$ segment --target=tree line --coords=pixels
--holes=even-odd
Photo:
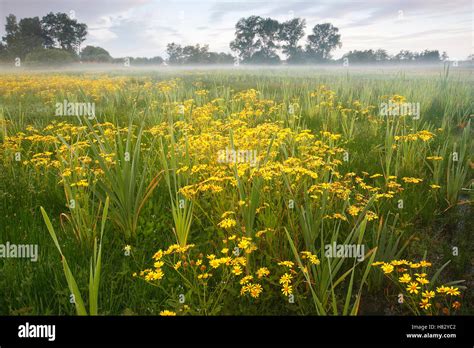
[[[235,26],[235,38],[230,43],[230,49],[234,54],[210,51],[209,46],[200,44],[183,46],[173,42],[168,44],[166,48],[167,59],[158,56],[153,58],[137,57],[113,58],[105,48],[92,46],[80,47],[87,37],[87,24],[78,22],[71,14],[51,12],[43,17],[22,18],[19,22],[14,14],[6,17],[5,34],[0,42],[0,61],[55,64],[76,62],[113,63],[121,63],[137,65],[150,64],[190,65],[211,64],[287,64],[354,63],[358,64],[384,62],[438,62],[449,58],[445,51],[440,54],[438,50],[425,50],[421,52],[402,50],[394,55],[389,55],[385,49],[371,50],[351,50],[337,60],[332,59],[333,50],[342,46],[341,37],[338,28],[329,23],[316,24],[305,38],[306,22],[303,18],[294,18],[283,22],[270,18],[264,18],[260,16],[252,16],[240,19]]]

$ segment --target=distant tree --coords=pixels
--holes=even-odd
[[[257,32],[257,28],[262,18],[258,16],[251,16],[247,18],[242,18],[236,23],[235,28],[235,39],[230,43],[230,47],[232,51],[236,52],[241,60],[245,60],[249,59],[258,48],[257,45],[257,40],[258,36]]]
[[[166,50],[166,52],[168,56],[168,62],[171,64],[181,64],[184,62],[183,49],[180,45],[173,42],[168,44]]]
[[[270,18],[263,18],[259,16],[252,16],[247,18],[243,18],[238,21],[236,25],[235,38],[230,44],[230,48],[238,54],[239,58],[245,62],[257,64],[271,64],[281,61],[276,51],[279,47],[279,39],[280,25],[278,21]]]
[[[7,18],[5,28],[6,35],[3,38],[6,44],[6,48],[11,56],[24,59],[27,54],[37,49],[44,47],[45,38],[46,36],[42,28],[41,23],[38,17],[28,18],[23,18],[17,23],[16,17],[11,14]]]
[[[308,35],[306,49],[307,55],[310,60],[316,61],[327,60],[331,58],[331,51],[338,47],[342,46],[340,39],[339,29],[328,23],[318,24],[313,27],[311,35]]]
[[[4,45],[1,41],[0,44],[0,60],[1,62],[8,61],[10,58],[7,50],[6,45]]]
[[[150,58],[144,57],[140,57],[132,58],[130,59],[130,63],[133,65],[158,65],[163,63],[164,62],[163,58],[162,58],[158,56]],[[123,59],[122,59],[118,62],[123,62]]]
[[[174,43],[167,44],[168,63],[175,65],[181,65],[186,64],[191,65],[214,64],[226,64],[233,63],[234,59],[232,55],[224,53],[211,52],[208,45],[202,45],[198,44],[194,45],[190,45],[183,47],[181,45]]]
[[[54,48],[49,48],[47,49],[43,48],[39,48],[33,51],[32,51],[26,55],[25,59],[25,63],[31,66],[51,66],[66,65],[74,62],[78,57],[72,52],[60,49]]]
[[[210,63],[209,45],[205,45],[201,46],[197,44],[193,46],[189,45],[183,48],[183,55],[184,63],[192,65],[195,64],[205,64]]]
[[[417,60],[417,61],[428,62],[439,62],[441,58],[438,50],[425,50],[418,55]]]
[[[5,28],[6,35],[2,37],[2,40],[6,43],[6,47],[14,48],[13,47],[18,39],[19,31],[19,27],[17,23],[17,19],[15,15],[11,14],[6,17],[6,21]]]
[[[41,48],[59,48],[73,52],[79,47],[80,43],[84,41],[87,33],[87,26],[69,18],[68,14],[60,13],[55,14],[51,13],[39,20],[39,17],[23,18],[18,23],[15,15],[11,14],[6,18],[5,35],[2,39],[5,43],[6,55],[23,59],[30,53],[34,51],[40,51]]]
[[[446,51],[443,51],[442,55],[441,56],[441,60],[445,61],[449,59],[449,57]]]
[[[377,57],[376,52],[371,49],[369,50],[356,50],[350,51],[347,53],[343,55],[342,59],[347,58],[350,63],[363,64],[370,63],[374,63],[377,61]]]
[[[213,64],[218,64],[222,65],[229,64],[233,64],[235,60],[235,59],[231,54],[220,52],[221,53],[213,52],[209,52],[210,57],[209,55],[210,63]]]
[[[377,49],[374,54],[375,56],[375,60],[381,62],[387,61],[390,60],[390,57],[386,50],[382,49]]]
[[[58,47],[70,51],[77,51],[83,41],[84,41],[87,34],[87,25],[79,22],[65,13],[57,13],[55,14],[51,12],[42,18],[41,23],[44,31],[48,38],[45,43],[47,48]]]
[[[154,64],[158,65],[163,63],[164,61],[164,59],[163,58],[159,56],[156,56],[151,58],[150,57],[149,62],[150,64]]]
[[[109,52],[104,49],[100,47],[90,46],[91,45],[87,46],[81,51],[80,56],[81,60],[87,62],[110,62],[112,61],[112,57],[110,56]]]
[[[400,61],[411,61],[415,60],[416,56],[416,54],[415,53],[408,50],[402,50],[397,54],[395,55],[394,59]]]
[[[300,39],[304,36],[304,30],[307,22],[303,19],[295,18],[286,22],[285,22],[280,25],[279,38],[283,43],[281,46],[283,52],[287,57],[287,61],[290,63],[296,63],[304,61],[304,51],[302,47],[298,43]]]

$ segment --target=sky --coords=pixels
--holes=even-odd
[[[414,51],[437,48],[440,52],[446,51],[451,59],[465,59],[474,51],[474,0],[316,0],[308,1],[278,0],[270,1],[250,0],[228,1],[206,0],[193,1],[187,0],[0,0],[0,36],[4,35],[5,17],[12,12],[17,18],[43,16],[50,12],[66,12],[88,26],[88,36],[82,47],[89,45],[104,47],[114,57],[141,57],[166,56],[166,44],[172,42],[183,44],[209,44],[210,50],[231,53],[229,44],[234,38],[235,24],[240,18],[255,15],[272,18],[282,21],[297,17],[306,18],[306,35],[310,34],[312,27],[317,24],[329,22],[338,28],[341,35],[342,47],[333,52],[333,57],[338,58],[348,51],[356,49],[385,49],[392,55],[403,49]],[[303,37],[301,44],[306,43]]]

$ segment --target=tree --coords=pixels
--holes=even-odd
[[[6,18],[5,35],[2,39],[5,43],[7,55],[11,57],[19,57],[23,60],[28,53],[39,50],[42,48],[59,48],[73,52],[78,49],[79,45],[84,41],[87,34],[87,26],[69,18],[68,14],[62,13],[57,14],[49,13],[40,20],[39,17],[23,18],[18,23],[15,15],[11,14]]]
[[[171,64],[182,64],[184,60],[183,53],[183,49],[180,45],[173,42],[174,43],[169,43],[167,46],[166,52],[168,56],[168,62]]]
[[[213,64],[233,64],[235,59],[231,54],[227,53],[219,52],[221,53],[214,52],[210,52],[210,63]]]
[[[8,52],[5,45],[1,42],[0,43],[0,61],[5,61],[9,60],[9,57]]]
[[[100,47],[90,46],[91,45],[87,46],[81,51],[80,56],[81,60],[87,62],[110,62],[112,61],[112,57],[110,56],[109,52],[104,49]]]
[[[245,60],[250,59],[253,54],[257,48],[256,40],[257,34],[257,27],[262,18],[258,16],[251,16],[247,18],[242,18],[236,23],[235,28],[235,39],[230,44],[231,50],[237,52],[240,59]]]
[[[304,31],[306,24],[305,19],[295,18],[286,22],[285,22],[280,25],[279,39],[283,42],[282,46],[282,51],[287,57],[287,62],[301,62],[303,59],[303,51],[302,47],[298,44],[299,40],[304,36]]]
[[[357,63],[361,64],[368,63],[373,63],[377,61],[377,57],[376,52],[375,52],[371,49],[369,50],[356,50],[350,51],[347,53],[343,55],[342,59],[346,58],[351,63]]]
[[[34,50],[27,54],[25,58],[25,63],[31,66],[53,66],[66,65],[74,62],[78,57],[72,52],[60,49],[54,48],[50,48],[46,49],[41,47]]]
[[[58,47],[70,51],[77,51],[87,35],[87,25],[82,23],[78,23],[77,20],[71,18],[65,13],[53,13],[51,12],[42,18],[41,22],[43,29],[47,36],[45,44],[46,48]]]
[[[418,61],[429,62],[439,62],[441,58],[438,50],[425,50],[418,55],[417,59]]]
[[[377,49],[374,54],[375,56],[375,60],[381,62],[390,60],[390,57],[386,50],[382,49]]]
[[[416,55],[416,54],[408,50],[401,50],[394,58],[399,61],[412,61],[415,59]]]
[[[198,44],[194,45],[190,45],[183,47],[180,45],[175,43],[171,43],[167,45],[167,49],[168,61],[170,64],[177,65],[187,64],[191,65],[210,64],[226,64],[233,63],[234,59],[232,55],[224,53],[210,52],[208,45],[202,45]]]
[[[200,46],[198,43],[194,46],[188,45],[183,48],[183,59],[185,64],[203,64],[210,63],[209,47],[206,45]]]
[[[328,23],[318,24],[313,27],[311,35],[308,35],[307,40],[306,51],[309,59],[319,61],[323,60],[327,60],[331,58],[330,52],[337,47],[341,47],[342,45],[340,38],[339,29]]]
[[[43,47],[44,45],[46,35],[43,30],[40,21],[38,17],[28,18],[23,18],[17,23],[16,17],[11,13],[6,20],[5,30],[6,34],[3,38],[6,44],[6,49],[11,56],[18,57],[24,59],[27,54],[35,50]]]
[[[230,44],[230,48],[237,53],[240,58],[245,62],[259,64],[263,63],[268,64],[279,62],[280,59],[276,52],[279,47],[279,39],[280,25],[278,21],[270,18],[263,18],[259,16],[251,16],[239,20],[236,25],[235,39]]]

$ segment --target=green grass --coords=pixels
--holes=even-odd
[[[132,161],[120,161],[117,167],[110,168],[104,161],[99,162],[108,179],[89,189],[86,199],[97,202],[75,226],[60,216],[73,213],[66,207],[68,194],[58,183],[59,177],[33,169],[26,169],[0,149],[0,243],[39,244],[40,260],[35,263],[26,260],[0,259],[0,315],[45,314],[74,315],[76,311],[56,247],[60,246],[82,295],[89,292],[90,261],[95,232],[83,238],[73,232],[94,221],[100,221],[97,208],[110,196],[109,219],[100,242],[102,248],[100,289],[90,312],[108,315],[156,315],[175,301],[177,282],[168,288],[154,287],[131,276],[149,266],[152,255],[158,250],[176,242],[198,244],[204,253],[215,250],[216,240],[223,237],[213,221],[212,209],[224,211],[227,207],[204,201],[186,204],[184,210],[179,208],[180,197],[173,193],[190,182],[177,172],[176,159],[166,151],[160,152],[160,139],[142,133],[141,127],[149,128],[164,121],[174,121],[170,107],[162,106],[165,102],[181,102],[195,97],[198,106],[205,104],[193,92],[202,89],[210,90],[207,99],[220,98],[230,100],[232,93],[251,88],[259,89],[262,98],[276,100],[287,111],[289,105],[297,103],[295,117],[282,111],[271,116],[271,121],[281,121],[285,127],[295,130],[307,128],[317,134],[322,130],[343,134],[350,161],[341,164],[342,172],[354,171],[429,178],[423,185],[438,182],[442,187],[438,196],[423,196],[417,190],[403,192],[404,209],[398,210],[395,204],[384,203],[376,208],[391,213],[379,224],[363,226],[364,231],[328,230],[322,219],[324,211],[312,211],[311,205],[301,207],[292,216],[285,207],[287,202],[277,202],[256,180],[250,187],[235,174],[238,200],[248,200],[251,207],[241,207],[245,230],[250,236],[263,225],[276,228],[287,225],[288,231],[281,230],[268,249],[268,260],[274,253],[289,258],[304,245],[308,251],[318,242],[331,240],[340,233],[343,238],[364,238],[376,260],[393,258],[420,259],[425,254],[438,267],[452,260],[440,276],[450,280],[464,279],[466,288],[461,314],[474,314],[472,262],[474,254],[472,239],[472,191],[463,191],[471,204],[457,205],[461,188],[467,188],[474,176],[467,162],[472,159],[473,125],[468,123],[474,113],[472,71],[410,70],[402,73],[395,69],[379,71],[296,68],[284,69],[245,70],[241,69],[189,71],[181,70],[139,71],[110,71],[110,76],[125,76],[134,79],[126,89],[105,95],[95,108],[99,122],[110,122],[129,129],[129,133],[120,133],[108,143],[97,142],[91,149],[96,157],[101,152],[115,152],[122,159],[128,151]],[[310,273],[318,280],[304,303],[298,303],[298,310],[282,301],[269,300],[264,308],[247,307],[234,301],[232,296],[222,299],[220,314],[274,314],[313,313],[326,314],[383,313],[393,299],[383,296],[386,283],[365,264],[359,266],[348,261],[344,266],[328,263]],[[345,108],[357,100],[363,105],[380,105],[381,96],[399,94],[422,105],[422,118],[418,121],[398,120],[378,126],[352,116],[341,118],[333,112],[315,109],[315,101],[307,95],[321,85],[325,85],[334,91]],[[0,126],[0,141],[30,125],[41,128],[53,121],[79,122],[73,118],[57,118],[39,96],[27,94],[24,98],[0,96],[0,120],[8,120],[8,127]],[[439,127],[443,131],[426,147],[403,147],[396,156],[391,150],[394,133],[427,129],[435,133]],[[179,76],[179,88],[163,98],[156,90],[143,88],[146,81],[165,81]],[[255,210],[263,200],[274,202],[274,211],[256,219]],[[55,247],[41,214],[41,205],[50,219],[59,241]],[[425,157],[437,153],[445,159],[428,172]],[[223,114],[214,117],[224,118],[241,109],[239,103],[225,103]],[[82,99],[84,90],[67,94],[71,100]],[[282,183],[282,190],[291,195],[290,183]],[[129,243],[132,247],[131,255],[126,256],[123,249]],[[452,151],[459,151],[458,162],[452,162]],[[70,72],[72,76],[95,76],[87,73]],[[452,256],[452,246],[459,247],[459,256]],[[151,149],[146,151],[140,147],[143,142]],[[291,154],[293,149],[287,148],[280,151]],[[333,286],[342,276],[346,281]],[[157,109],[151,106],[154,100],[158,105]],[[328,203],[328,213],[333,207]]]

